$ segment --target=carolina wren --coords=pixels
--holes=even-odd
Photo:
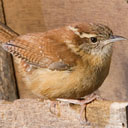
[[[31,33],[24,35],[19,36],[9,41],[2,44],[2,46],[5,50],[9,52],[15,57],[17,62],[19,65],[19,72],[22,72],[23,78],[26,85],[33,93],[41,98],[55,99],[58,98],[74,99],[78,99],[87,95],[93,92],[100,87],[103,82],[109,73],[109,69],[111,60],[112,52],[112,42],[121,40],[125,40],[126,38],[119,36],[114,36],[112,30],[106,26],[101,24],[89,23],[77,23],[68,26],[52,30],[42,33]]]

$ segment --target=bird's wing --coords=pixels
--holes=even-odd
[[[32,33],[34,34],[29,34],[17,37],[16,39],[3,44],[3,48],[7,51],[11,53],[12,53],[12,55],[16,56],[19,58],[20,58],[27,63],[34,66],[44,68],[48,68],[52,70],[66,70],[76,65],[76,61],[79,57],[79,56],[73,53],[60,38],[58,40],[58,36],[54,34],[36,33],[37,34]]]

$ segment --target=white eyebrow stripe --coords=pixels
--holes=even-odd
[[[79,33],[77,28],[71,27],[73,26],[68,26],[68,29],[72,31],[77,35],[82,38],[86,38],[84,37],[88,38],[95,37],[98,35],[94,34],[88,34],[83,32],[82,34]]]
[[[90,34],[82,33],[83,34],[79,36],[82,38],[86,38],[84,37],[88,38],[94,37],[98,36],[94,34]]]

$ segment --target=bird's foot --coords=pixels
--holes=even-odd
[[[102,98],[94,93],[91,94],[78,100],[72,99],[67,99],[57,98],[58,101],[70,103],[80,105],[81,106],[80,115],[80,120],[81,124],[84,124],[89,126],[90,125],[92,124],[88,121],[86,113],[86,109],[87,105],[95,100],[104,100]],[[83,118],[83,114],[84,112],[84,116]]]
[[[51,113],[57,116],[60,116],[60,108],[58,102],[59,101],[52,101],[52,103],[50,105],[49,109]]]

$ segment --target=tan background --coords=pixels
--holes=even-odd
[[[95,22],[103,23],[109,26],[116,34],[124,36],[128,38],[128,5],[126,1],[124,0],[88,0],[4,0],[3,3],[4,3],[4,7],[7,25],[9,26],[17,32],[21,34],[24,34],[30,32],[35,32],[44,31],[58,27],[66,25],[71,23],[80,21]],[[119,100],[126,101],[128,96],[128,42],[122,42],[120,43],[116,43],[115,45],[113,57],[111,67],[110,73],[108,77],[100,89],[99,93],[104,97],[107,99],[115,100]],[[27,97],[31,97],[28,92],[26,93],[24,92],[25,88],[19,78],[18,83],[19,81],[19,87],[21,98]]]

